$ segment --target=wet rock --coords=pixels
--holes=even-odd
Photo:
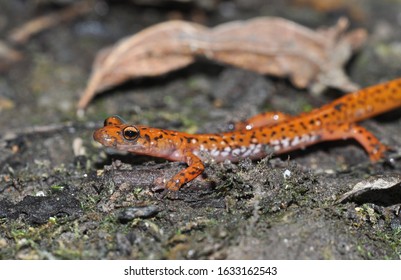
[[[369,179],[358,182],[353,188],[352,190],[344,194],[339,200],[340,203],[344,202],[353,201],[359,203],[373,203],[377,205],[386,206],[394,205],[401,203],[401,175],[387,175],[385,176],[378,176],[370,177]]]
[[[155,216],[160,210],[157,206],[153,205],[147,205],[149,206],[130,207],[126,208],[120,212],[118,216],[118,220],[121,222],[128,222],[136,218],[149,218]]]
[[[15,204],[5,200],[0,200],[0,218],[15,219],[21,217],[29,223],[34,224],[43,224],[47,222],[50,217],[74,219],[82,213],[79,200],[71,193],[67,191],[65,192],[61,192],[55,195],[49,196],[27,196],[21,201]]]

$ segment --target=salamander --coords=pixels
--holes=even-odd
[[[204,170],[204,162],[209,159],[219,162],[228,160],[235,162],[245,158],[259,159],[271,154],[281,154],[297,149],[303,149],[308,146],[324,141],[354,139],[363,147],[372,162],[376,162],[384,156],[389,147],[380,142],[373,134],[356,123],[401,106],[401,78],[395,80],[365,88],[343,96],[324,106],[296,116],[292,116],[277,112],[262,113],[246,121],[236,124],[232,131],[208,134],[194,134],[155,128],[139,125],[130,125],[117,116],[111,116],[104,121],[104,126],[95,131],[93,136],[95,140],[105,146],[138,154],[164,158],[173,161],[185,162],[188,166],[170,179],[162,188],[166,191],[177,191],[182,186],[200,175]]]

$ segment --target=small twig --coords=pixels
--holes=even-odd
[[[11,130],[9,129],[5,131],[0,131],[0,141],[11,141],[21,136],[25,136],[33,134],[49,133],[67,129],[71,132],[74,132],[75,129],[93,129],[100,124],[93,122],[79,123],[69,122],[58,124],[54,124],[39,126],[35,126]]]
[[[8,39],[12,42],[16,44],[22,44],[29,40],[33,36],[42,31],[50,28],[63,22],[69,21],[74,19],[79,16],[87,13],[91,11],[93,6],[93,0],[86,0],[73,4],[66,8],[60,11],[41,16],[29,21],[21,26],[11,31]]]

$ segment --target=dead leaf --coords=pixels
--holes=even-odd
[[[194,57],[189,49],[186,50],[181,38],[189,36],[192,33],[198,34],[206,29],[200,25],[178,21],[172,21],[165,23],[159,24],[144,30],[134,36],[126,38],[119,42],[114,46],[101,50],[97,55],[93,66],[93,70],[87,87],[77,107],[82,109],[86,107],[97,91],[102,91],[126,81],[131,78],[147,76],[157,76],[192,63],[194,61]]]
[[[346,193],[338,200],[340,203],[350,201],[354,201],[360,203],[373,203],[384,206],[388,206],[401,203],[401,175],[383,175],[381,176],[375,176],[357,183],[352,190]]]
[[[312,91],[320,92],[329,86],[345,91],[354,91],[359,87],[350,81],[343,70],[343,66],[355,50],[361,47],[366,39],[366,32],[361,28],[345,34],[349,22],[345,19],[340,19],[336,25],[330,28],[314,31],[286,19],[271,17],[264,17],[245,21],[237,21],[226,23],[210,29],[198,24],[182,21],[172,21],[154,25],[132,36],[125,38],[113,46],[100,51],[96,58],[88,84],[78,104],[78,109],[84,109],[96,93],[112,87],[130,79],[139,77],[160,75],[185,66],[193,62],[199,56],[212,60],[257,72],[263,74],[269,74],[281,77],[288,77],[293,84],[299,88],[309,87]]]

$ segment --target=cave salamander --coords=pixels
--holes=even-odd
[[[388,147],[380,142],[373,134],[356,123],[401,106],[401,78],[388,82],[368,87],[346,95],[324,106],[296,116],[291,116],[278,112],[270,112],[260,114],[243,122],[237,123],[232,131],[209,134],[192,134],[138,125],[127,124],[119,116],[111,116],[104,121],[104,126],[94,132],[94,139],[105,146],[138,154],[163,158],[173,161],[185,162],[188,166],[170,179],[166,183],[162,188],[168,191],[178,191],[181,186],[199,176],[204,170],[204,162],[211,159],[217,162],[228,160],[235,162],[245,158],[259,159],[271,154],[281,154],[297,149],[303,149],[308,146],[324,141],[348,139],[355,139],[364,149],[373,163],[383,157]]]

